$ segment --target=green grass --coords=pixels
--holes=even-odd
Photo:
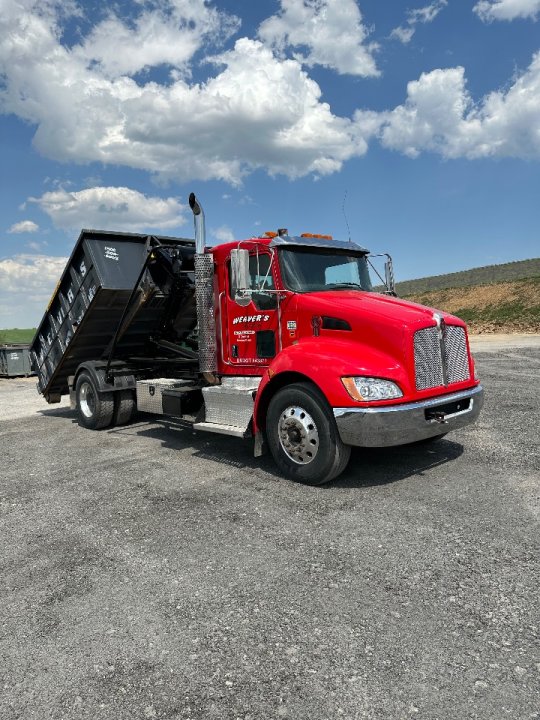
[[[491,323],[501,325],[514,324],[518,324],[530,326],[540,326],[540,305],[529,307],[525,307],[520,301],[516,301],[494,306],[489,306],[485,308],[463,308],[453,313],[469,324],[480,323]]]
[[[36,332],[36,328],[22,329],[15,328],[9,329],[0,330],[0,345],[7,344],[29,344],[32,340]]]

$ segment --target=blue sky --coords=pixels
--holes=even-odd
[[[353,239],[376,252],[392,252],[398,281],[540,255],[540,0],[451,0],[382,2],[375,0],[123,0],[107,4],[93,0],[0,0],[0,140],[1,146],[0,327],[36,325],[81,228],[88,227],[192,236],[192,221],[186,198],[193,189],[204,203],[210,242],[240,239],[285,225],[292,233],[318,232],[347,237],[343,203]]]

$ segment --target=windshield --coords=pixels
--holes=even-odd
[[[328,249],[296,248],[280,248],[279,253],[282,276],[285,286],[290,290],[301,293],[306,292],[339,289],[359,289],[368,291],[372,289],[366,256]]]

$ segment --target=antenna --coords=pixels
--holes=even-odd
[[[342,206],[342,210],[345,220],[348,233],[348,240],[350,244],[351,242],[351,234],[349,225],[345,209],[346,200],[347,198],[348,191],[346,188],[344,195]]]

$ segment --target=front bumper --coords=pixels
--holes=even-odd
[[[419,402],[373,408],[334,408],[333,412],[341,439],[347,445],[370,447],[392,446],[410,443],[444,434],[472,423],[476,420],[483,405],[484,395],[483,387],[479,385],[471,389]]]

